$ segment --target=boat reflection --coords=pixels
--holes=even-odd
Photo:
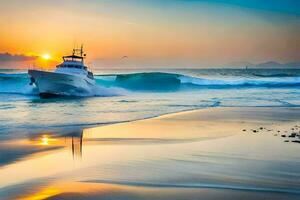
[[[35,146],[39,146],[42,149],[47,148],[52,149],[51,147],[56,148],[54,147],[61,148],[67,148],[71,151],[73,158],[77,157],[81,158],[82,156],[83,136],[83,132],[84,131],[80,130],[78,131],[72,132],[65,135],[62,135],[55,132],[40,133],[32,136],[29,139],[30,143]]]
[[[70,149],[71,153],[73,157],[82,157],[83,132],[82,130],[78,130],[63,134],[60,132],[42,132],[29,135],[27,138],[21,138],[10,140],[0,142],[0,168],[7,165],[12,164],[25,159],[33,156],[37,156],[42,153],[45,154],[50,153],[55,150],[66,148]]]

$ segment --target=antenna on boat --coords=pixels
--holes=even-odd
[[[83,44],[81,44],[80,48],[78,47],[74,47],[72,54],[73,57],[78,56],[82,57],[83,59],[87,56],[86,55],[83,50]]]
[[[83,48],[83,44],[81,44],[81,55],[84,59],[86,57],[86,53],[84,53]]]

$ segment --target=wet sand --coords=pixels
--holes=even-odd
[[[300,140],[297,134],[294,138],[289,137],[293,132],[299,132],[300,118],[300,109],[296,108],[211,108],[166,115],[156,118],[86,129],[79,133],[70,134],[63,137],[51,132],[44,132],[28,139],[8,141],[1,144],[0,167],[0,199],[300,199],[300,144],[292,141]],[[288,137],[282,137],[284,133]]]

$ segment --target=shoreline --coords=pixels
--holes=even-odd
[[[32,134],[30,137],[18,139],[13,138],[6,140],[1,141],[2,151],[13,146],[22,148],[33,147],[33,151],[26,152],[24,153],[33,154],[59,148],[59,146],[50,147],[47,149],[48,145],[42,148],[34,148],[39,146],[35,145],[37,144],[32,145],[32,140],[35,141],[40,139],[49,132],[55,138],[73,137],[77,137],[85,133],[85,140],[88,141],[89,139],[88,135],[90,131],[91,133],[96,135],[95,131],[112,127],[117,126],[126,126],[127,124],[131,124],[156,121],[172,118],[174,119],[182,117],[191,116],[195,115],[194,118],[200,113],[204,113],[205,117],[201,116],[197,120],[205,121],[205,122],[213,120],[211,119],[207,119],[207,113],[211,113],[213,116],[216,115],[216,112],[230,110],[245,110],[244,114],[250,111],[261,112],[261,110],[270,110],[268,111],[277,110],[287,111],[290,110],[297,110],[300,112],[300,107],[232,107],[205,107],[207,108],[192,109],[183,111],[168,113],[156,116],[134,120],[112,123],[104,124],[100,126],[94,126],[85,128],[81,127],[78,129],[75,125],[75,127],[67,127],[67,131],[63,134],[59,131],[54,131],[48,130],[37,133]],[[156,142],[161,143],[192,142],[196,142],[202,139],[212,139],[220,137],[220,136],[205,138],[186,138],[185,140],[181,139],[173,139],[152,138],[148,138],[130,137],[130,140],[126,140],[126,138],[122,141],[122,138],[115,138],[115,141],[111,138],[106,139],[107,142],[130,142],[135,143],[144,142],[141,140],[145,139],[144,144]],[[280,118],[273,116],[273,119],[265,121],[257,116],[258,115],[248,117],[244,120],[254,119],[256,121],[253,123],[267,123],[271,122],[284,123],[292,123],[296,121],[300,121],[300,115],[299,114],[293,117],[289,116],[288,118],[285,112],[284,116],[285,120],[279,120]],[[97,142],[96,137],[91,138],[91,143],[105,142],[104,138],[99,137]],[[229,114],[227,112],[226,117],[221,118],[224,122],[232,121],[228,117]],[[222,136],[229,136],[235,134],[226,134]],[[244,128],[240,130],[235,130],[241,133]],[[220,121],[220,116],[218,119],[212,119]],[[272,117],[270,115],[267,117]],[[236,121],[241,121],[240,119]],[[233,118],[237,118],[236,116]],[[0,166],[1,169],[1,163]]]
[[[140,196],[151,199],[153,190],[157,193],[155,199],[166,199],[170,198],[185,199],[201,195],[209,199],[224,199],[223,194],[229,198],[233,196],[246,199],[263,199],[267,197],[275,199],[293,199],[299,193],[300,181],[292,179],[300,175],[298,150],[300,150],[300,145],[292,142],[286,143],[281,134],[288,130],[297,129],[300,124],[300,108],[273,107],[257,108],[242,107],[226,108],[216,108],[199,109],[162,115],[158,117],[85,129],[81,135],[64,137],[48,134],[10,144],[12,150],[18,147],[22,154],[12,151],[10,155],[21,155],[21,157],[3,165],[0,169],[0,176],[4,177],[0,182],[0,196],[8,195],[7,199],[28,199],[45,194],[48,190],[56,190],[53,194],[48,194],[48,199],[74,199],[84,197],[88,199],[112,197],[124,199],[129,195],[131,199],[136,199]],[[31,148],[37,149],[39,153],[26,151]],[[37,180],[38,184],[31,187]],[[8,191],[14,191],[14,196]],[[5,174],[12,174],[8,178]],[[116,192],[121,195],[115,196]]]
[[[109,126],[119,124],[124,124],[128,123],[154,119],[159,118],[170,117],[183,114],[187,114],[204,110],[213,109],[251,109],[249,110],[256,109],[296,109],[300,111],[300,106],[261,106],[257,107],[253,106],[244,106],[230,107],[232,106],[226,107],[217,107],[211,106],[213,107],[205,107],[189,109],[180,111],[176,111],[147,117],[137,119],[121,121],[113,122],[102,123],[102,122],[90,124],[77,124],[61,125],[63,126],[58,125],[48,126],[44,128],[39,128],[33,129],[32,134],[33,136],[38,134],[42,132],[54,132],[52,133],[58,132],[58,137],[62,137],[66,136],[75,132],[81,131],[85,129],[91,129],[105,126]],[[3,141],[4,142],[0,141],[1,144],[7,142],[16,140],[16,138],[5,138],[4,136]],[[26,138],[30,135],[28,131],[27,136],[23,136],[20,138]]]

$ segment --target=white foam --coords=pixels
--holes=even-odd
[[[95,85],[92,89],[90,93],[90,96],[100,96],[104,97],[109,96],[119,96],[126,95],[127,93],[127,91],[123,89],[114,87],[107,88],[99,86],[100,85]]]

